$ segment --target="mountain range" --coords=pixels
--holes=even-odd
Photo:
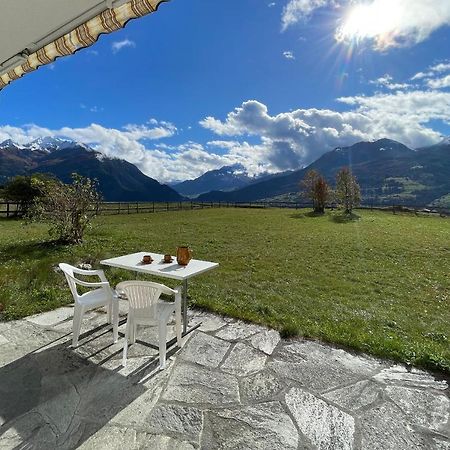
[[[0,185],[12,176],[29,174],[35,172],[52,174],[65,182],[70,181],[73,171],[98,180],[101,193],[106,201],[181,201],[189,197],[195,197],[200,201],[213,201],[234,202],[245,201],[298,199],[300,182],[308,170],[314,169],[323,174],[330,184],[334,185],[336,174],[341,167],[350,166],[362,189],[363,200],[377,203],[421,205],[450,206],[450,137],[433,146],[412,149],[396,141],[385,138],[370,142],[361,142],[345,147],[338,147],[324,154],[307,167],[298,170],[256,177],[250,176],[242,165],[227,166],[207,172],[195,179],[175,184],[171,187],[160,183],[142,173],[136,166],[122,159],[108,157],[84,144],[62,139],[44,137],[25,145],[20,145],[10,140],[0,143]]]
[[[337,148],[324,154],[309,166],[286,174],[280,174],[275,178],[260,181],[230,192],[213,191],[199,196],[199,201],[222,201],[226,202],[253,201],[268,199],[282,199],[289,194],[299,192],[299,184],[309,169],[314,169],[323,174],[329,183],[333,186],[337,171],[344,166],[350,166],[361,187],[364,200],[376,203],[391,203],[418,205],[432,204],[437,206],[450,203],[450,139],[446,138],[439,144],[414,150],[396,141],[384,138],[373,142],[360,142],[350,146]]]
[[[212,191],[221,191],[225,192],[239,189],[260,181],[279,176],[279,174],[271,174],[265,173],[254,176],[249,175],[245,167],[240,164],[235,164],[206,172],[197,178],[191,180],[187,180],[180,183],[172,184],[172,186],[179,194],[194,198],[202,194]],[[287,172],[282,173],[287,175]]]
[[[160,183],[142,173],[136,166],[122,159],[110,158],[81,143],[55,138],[46,137],[38,139],[26,145],[20,145],[10,140],[5,141],[0,144],[0,185],[9,178],[16,175],[25,175],[33,173],[49,173],[68,183],[71,179],[71,174],[75,172],[81,175],[98,180],[100,191],[105,201],[180,201],[185,199],[169,186]]]

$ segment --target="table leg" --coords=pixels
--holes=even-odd
[[[183,282],[183,294],[182,298],[183,302],[183,334],[186,334],[187,332],[188,319],[187,316],[187,296],[188,282],[186,278]]]

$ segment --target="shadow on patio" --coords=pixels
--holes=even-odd
[[[69,339],[71,335],[64,335],[8,364],[0,369],[0,439],[2,448],[57,448],[61,449],[78,447],[114,418],[118,414],[146,391],[151,395],[165,374],[157,369],[159,364],[157,353],[150,351],[151,357],[134,359],[138,364],[131,363],[125,373],[120,364],[122,340],[117,344],[111,344],[111,333],[105,324],[82,335],[82,341],[78,349],[71,349]],[[151,403],[151,398],[146,401]],[[148,382],[150,386],[144,386]]]

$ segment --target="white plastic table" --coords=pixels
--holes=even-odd
[[[187,299],[188,279],[216,268],[220,265],[213,262],[192,259],[187,266],[181,266],[176,261],[176,257],[172,257],[175,262],[169,263],[164,263],[163,260],[164,255],[150,252],[139,252],[131,254],[125,255],[100,261],[100,264],[146,274],[151,275],[179,280],[183,282],[183,334],[187,334]],[[150,255],[154,261],[150,264],[142,264],[143,255]]]

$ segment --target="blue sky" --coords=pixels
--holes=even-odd
[[[158,12],[128,24],[124,30],[101,37],[95,45],[40,69],[15,82],[0,92],[0,140],[11,138],[22,143],[44,135],[63,136],[86,143],[110,156],[122,157],[136,164],[147,174],[161,181],[170,181],[196,177],[207,170],[239,162],[251,173],[292,169],[308,163],[333,147],[389,136],[413,147],[430,145],[450,133],[450,6],[448,0],[368,0],[362,8],[347,0],[242,0],[233,2],[173,0],[161,6]]]

